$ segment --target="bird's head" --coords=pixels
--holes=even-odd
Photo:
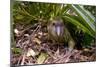
[[[62,36],[64,32],[64,24],[62,19],[57,18],[53,20],[52,20],[49,25],[48,28],[49,26],[49,30],[50,30],[52,35],[57,36],[55,35],[60,36]]]

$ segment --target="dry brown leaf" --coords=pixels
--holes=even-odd
[[[39,32],[38,34],[42,36],[43,34],[43,32]]]
[[[14,33],[16,34],[20,34],[19,33],[18,29],[14,29]]]
[[[79,58],[83,61],[87,61],[88,57],[86,56],[82,56]]]
[[[38,38],[42,38],[43,37],[39,35]]]
[[[34,38],[33,42],[36,42],[37,44],[41,44],[41,42],[38,38]]]
[[[36,54],[34,50],[30,48],[29,48],[27,53],[27,57],[32,56],[34,57]]]
[[[42,34],[45,36],[49,34],[47,33]]]

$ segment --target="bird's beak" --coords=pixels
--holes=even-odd
[[[59,36],[61,32],[61,28],[59,26],[57,27],[56,28],[56,32],[58,36]]]

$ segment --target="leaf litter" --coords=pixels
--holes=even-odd
[[[81,50],[74,49],[72,52],[73,53],[68,53],[67,47],[63,46],[55,45],[54,44],[52,41],[48,40],[48,34],[46,30],[45,31],[46,25],[45,27],[41,27],[43,26],[39,23],[34,24],[36,25],[28,25],[26,26],[18,24],[18,26],[16,23],[16,25],[13,32],[14,32],[14,41],[11,43],[15,42],[15,45],[13,46],[11,46],[11,64],[14,65],[27,65],[42,64],[48,64],[63,63],[67,63],[78,62],[95,61],[96,59],[96,54],[95,50],[96,52],[95,46],[92,46],[91,50],[90,48],[85,48]],[[20,50],[17,50],[18,48]],[[15,49],[16,47],[17,49]]]

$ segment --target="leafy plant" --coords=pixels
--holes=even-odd
[[[68,29],[73,29],[74,31],[75,36],[76,35],[78,34],[75,34],[76,31],[81,31],[81,30],[85,33],[92,37],[93,38],[95,38],[96,28],[95,30],[96,22],[95,18],[94,14],[93,14],[89,11],[88,11],[86,7],[84,9],[84,5],[64,4],[47,3],[32,2],[28,2],[18,1],[20,2],[15,1],[13,5],[13,14],[14,22],[16,23],[20,23],[20,22],[24,24],[27,24],[32,22],[33,23],[37,22],[41,20],[44,21],[45,19],[48,23],[49,20],[55,18],[53,17],[58,17],[58,16],[62,18],[63,19],[65,24],[68,23],[66,24],[70,24],[72,25],[68,27],[71,27]],[[94,5],[91,9],[95,8]],[[42,24],[45,24],[43,21]],[[95,14],[95,9],[94,12]]]

